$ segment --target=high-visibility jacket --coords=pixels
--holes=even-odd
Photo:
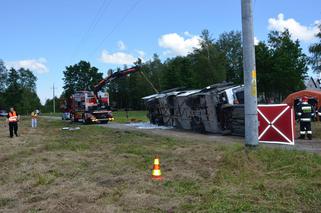
[[[38,115],[37,113],[33,112],[31,114],[32,119],[37,119]]]
[[[311,117],[312,119],[315,115],[313,107],[307,102],[302,102],[299,108],[298,113],[297,113],[299,117],[301,122],[311,122]]]
[[[9,122],[17,122],[18,121],[18,117],[16,112],[9,112],[8,115],[9,117],[8,118]]]

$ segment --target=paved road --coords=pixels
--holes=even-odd
[[[136,126],[131,125],[112,122],[106,125],[102,125],[110,128],[124,130],[138,131],[146,133],[151,134],[159,135],[167,137],[174,137],[189,140],[197,140],[214,141],[218,143],[244,143],[244,138],[232,136],[224,136],[212,134],[201,134],[188,131],[184,130],[174,129],[147,128],[140,128]],[[296,140],[294,146],[277,144],[261,144],[265,147],[280,148],[298,150],[308,151],[309,152],[313,152],[321,154],[321,139],[311,141],[307,140]]]

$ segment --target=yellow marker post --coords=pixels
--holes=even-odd
[[[252,96],[256,97],[257,95],[257,85],[256,74],[256,70],[253,70],[252,73],[251,89],[251,92]]]

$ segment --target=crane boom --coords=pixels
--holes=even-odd
[[[94,93],[97,97],[97,93],[106,85],[112,81],[118,78],[120,78],[128,75],[129,74],[134,73],[138,71],[139,71],[139,67],[137,66],[130,68],[115,72],[108,76],[102,80],[96,85],[94,87]]]

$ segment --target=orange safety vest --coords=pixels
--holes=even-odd
[[[18,117],[17,116],[16,112],[9,112],[9,119],[8,117],[9,122],[17,122]]]

